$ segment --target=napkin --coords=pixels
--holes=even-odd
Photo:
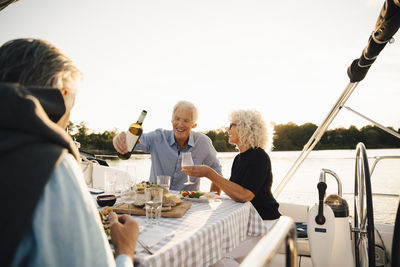
[[[139,235],[139,239],[149,246],[152,246],[156,244],[166,237],[173,236],[174,231],[173,229],[157,225],[146,225]]]

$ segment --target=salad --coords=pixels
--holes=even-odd
[[[187,191],[181,190],[180,193],[181,196],[185,198],[199,198],[204,195],[204,193],[200,191]]]

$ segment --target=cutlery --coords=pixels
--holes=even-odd
[[[138,239],[137,242],[151,255],[155,254],[151,251],[151,250],[142,240]]]
[[[129,195],[133,194],[131,193],[126,193],[124,194],[119,195],[115,196],[112,196],[101,198],[101,200],[111,200],[123,197]]]

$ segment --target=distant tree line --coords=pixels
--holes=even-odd
[[[221,129],[217,130],[211,130],[204,133],[212,140],[213,145],[218,152],[230,152],[237,151],[237,150],[234,145],[233,145],[228,142],[229,138],[228,133],[226,129]]]
[[[322,137],[320,141],[314,149],[354,149],[359,142],[363,142],[367,148],[400,148],[400,139],[399,139],[377,127],[368,125],[363,127],[359,130],[355,126],[351,126],[347,129],[343,128],[337,128],[332,130],[328,130]],[[80,142],[80,149],[94,154],[116,154],[112,142],[113,137],[117,134],[117,130],[115,129],[101,133],[92,132],[87,126],[84,121],[76,125],[70,122],[68,126],[68,131],[75,141]],[[286,124],[278,124],[274,126],[273,145],[275,151],[283,151],[302,150],[304,146],[317,128],[317,125],[310,123],[299,125],[291,122]],[[229,138],[226,127],[216,130],[211,130],[204,133],[211,139],[214,146],[218,152],[228,152],[237,151],[234,145],[228,143]],[[400,134],[400,128],[396,131]]]
[[[82,122],[76,125],[71,122],[69,122],[67,129],[68,132],[74,140],[74,141],[78,142],[80,146],[80,150],[95,154],[116,154],[115,150],[112,143],[113,138],[118,134],[116,129],[110,131],[106,131],[102,133],[96,133],[91,131],[87,126],[85,122]]]
[[[363,142],[367,148],[373,149],[382,148],[400,148],[400,139],[390,134],[375,126],[368,125],[363,127],[359,130],[354,126],[350,126],[348,129],[344,128],[338,128],[326,131],[319,142],[314,149],[354,149],[359,142]],[[281,124],[275,125],[273,140],[274,150],[279,151],[302,150],[304,145],[306,144],[317,128],[317,125],[310,123],[299,125],[291,122],[287,124]],[[398,129],[396,133],[400,133],[400,129]],[[392,127],[390,129],[396,132]]]

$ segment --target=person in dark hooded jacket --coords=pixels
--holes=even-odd
[[[131,216],[118,216],[114,213],[110,213],[111,235],[117,256],[115,261],[103,228],[97,209],[86,187],[79,164],[78,152],[71,138],[65,131],[74,102],[78,83],[81,73],[67,56],[54,46],[46,41],[35,39],[18,39],[7,42],[0,47],[0,194],[3,216],[0,225],[3,232],[0,242],[0,266],[115,266],[132,266],[134,252],[138,235],[138,225]]]

